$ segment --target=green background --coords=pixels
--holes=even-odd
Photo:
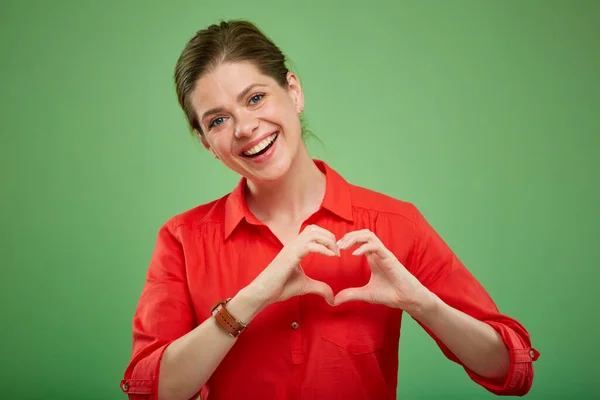
[[[600,1],[490,1],[312,2],[252,1],[53,1],[24,2],[3,0],[0,7],[1,241],[0,397],[4,399],[124,399],[118,386],[131,351],[131,322],[158,229],[170,216],[228,193],[239,179],[213,159],[190,134],[177,104],[172,79],[173,68],[180,51],[195,31],[222,18],[247,18],[258,24],[292,58],[305,88],[308,125],[325,143],[309,142],[313,156],[324,159],[351,182],[415,203],[490,293],[502,311],[522,321],[542,356],[535,364],[536,378],[528,399],[586,399],[594,397],[599,372],[598,272],[600,139]],[[409,318],[405,318],[400,354],[398,399],[482,399],[493,397],[470,381],[460,367],[446,360],[430,338]]]

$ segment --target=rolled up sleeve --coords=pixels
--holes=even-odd
[[[161,358],[169,344],[192,330],[196,324],[186,278],[185,263],[182,247],[176,235],[176,229],[168,222],[159,231],[156,244],[148,270],[146,280],[133,319],[133,344],[132,355],[120,384],[121,390],[128,395],[130,400],[157,400]]]
[[[509,350],[510,360],[510,365],[509,372],[506,378],[503,382],[497,382],[483,377],[464,367],[472,380],[494,394],[501,395],[522,396],[529,392],[533,381],[534,372],[532,362],[538,359],[540,353],[530,345],[528,332],[522,333],[518,333],[510,327],[510,321],[501,322],[489,321],[484,321],[494,328],[500,335],[503,341]]]
[[[411,272],[429,289],[448,305],[467,314],[476,319],[488,324],[497,331],[509,351],[510,359],[510,366],[508,374],[502,381],[484,378],[470,370],[423,324],[419,323],[436,342],[446,357],[462,366],[473,381],[487,390],[497,395],[514,396],[522,396],[529,392],[532,385],[534,376],[533,362],[541,355],[532,345],[529,333],[518,321],[500,312],[487,292],[415,207],[414,212],[415,241],[414,249],[409,262]]]

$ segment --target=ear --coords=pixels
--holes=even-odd
[[[303,112],[304,106],[304,96],[302,88],[300,82],[298,78],[294,73],[290,71],[287,75],[288,91],[290,97],[296,108],[296,110],[299,114]]]

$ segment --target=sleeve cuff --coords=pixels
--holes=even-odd
[[[154,391],[154,380],[128,379],[122,379],[121,382],[121,390],[125,393],[129,395],[151,395]]]
[[[483,377],[465,367],[466,371],[472,380],[489,391],[497,395],[523,396],[530,390],[533,380],[534,373],[532,363],[538,359],[540,355],[538,351],[526,343],[511,329],[501,324],[492,322],[486,322],[491,326],[500,334],[503,341],[509,350],[510,362],[509,372],[505,379],[501,380],[496,380]]]
[[[168,343],[157,348],[145,357],[142,353],[137,355],[138,360],[134,360],[126,371],[124,378],[120,383],[121,390],[128,395],[130,399],[135,400],[139,399],[152,400],[157,398],[158,390],[158,378],[160,371],[160,362],[165,351],[168,345]]]
[[[122,391],[127,394],[130,400],[156,400],[158,397],[158,379],[160,371],[160,362],[166,349],[169,344],[165,344],[155,350],[147,356],[141,359],[131,368],[126,371],[124,379],[121,380],[120,385]],[[205,384],[191,399],[196,399],[200,396],[201,399],[206,398],[208,392],[208,388]]]

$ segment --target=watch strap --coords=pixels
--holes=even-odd
[[[247,325],[238,320],[230,314],[225,305],[232,299],[229,298],[225,300],[220,300],[211,311],[211,312],[218,323],[229,335],[235,338],[241,334]]]

